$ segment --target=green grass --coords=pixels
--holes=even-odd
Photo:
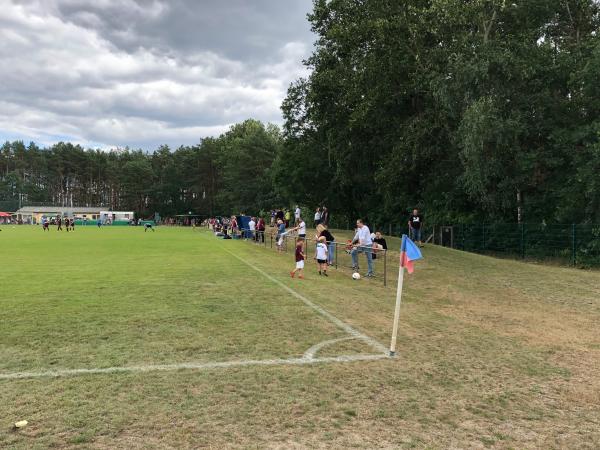
[[[222,447],[449,448],[597,448],[600,444],[600,341],[597,329],[600,317],[600,273],[501,260],[428,246],[414,275],[406,276],[398,359],[298,366],[254,366],[214,369],[100,374],[52,378],[0,380],[0,448],[173,448]],[[164,227],[151,234],[137,228],[78,228],[75,233],[44,233],[36,227],[2,228],[0,246],[4,259],[0,273],[0,373],[46,370],[299,357],[312,345],[345,334],[290,294],[225,251],[232,251],[362,332],[388,345],[395,291],[376,280],[351,281],[348,272],[333,270],[328,279],[318,277],[310,263],[306,281],[289,279],[294,257],[243,242],[218,240],[204,232]],[[342,341],[320,351],[319,356],[374,352],[359,341]],[[23,418],[31,423],[17,433],[10,425]]]

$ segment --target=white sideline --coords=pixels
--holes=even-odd
[[[227,249],[222,249],[244,263],[297,298],[301,300],[305,304],[353,337],[361,340],[380,352],[386,355],[388,354],[388,349],[374,339],[358,331],[348,324],[339,319],[321,307],[317,305],[299,293],[289,287],[277,279]]]
[[[229,250],[223,250],[250,267],[300,300],[309,307],[335,325],[346,332],[349,336],[323,341],[312,346],[299,358],[285,358],[262,360],[239,360],[216,362],[196,363],[192,362],[171,364],[156,364],[133,366],[123,366],[100,368],[59,369],[53,370],[5,373],[0,373],[0,380],[8,380],[38,378],[50,378],[84,375],[121,373],[134,373],[158,371],[198,370],[253,366],[300,365],[380,360],[389,358],[387,349],[379,342],[355,329],[280,281]],[[366,343],[378,351],[378,354],[362,354],[315,358],[316,353],[325,346],[350,339],[357,339]]]
[[[353,355],[315,358],[309,357],[282,359],[260,360],[244,360],[217,362],[199,363],[187,363],[155,365],[128,366],[100,368],[62,369],[50,371],[30,372],[20,372],[0,374],[0,380],[7,380],[56,377],[101,374],[128,373],[160,371],[201,370],[250,366],[304,365],[312,364],[349,362],[378,360],[387,358],[386,354],[372,354],[360,355]]]

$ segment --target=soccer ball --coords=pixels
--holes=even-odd
[[[352,274],[352,278],[355,280],[359,280],[361,277],[359,273],[357,272],[356,272]]]

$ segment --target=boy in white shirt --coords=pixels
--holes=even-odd
[[[318,240],[316,247],[316,251],[315,258],[317,262],[319,270],[319,275],[323,274],[324,276],[328,276],[327,272],[327,268],[328,264],[327,265],[328,258],[327,260],[328,249],[326,243],[326,239],[323,235]]]

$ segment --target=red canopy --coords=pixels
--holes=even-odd
[[[11,217],[11,214],[4,212],[0,212],[0,217]]]

